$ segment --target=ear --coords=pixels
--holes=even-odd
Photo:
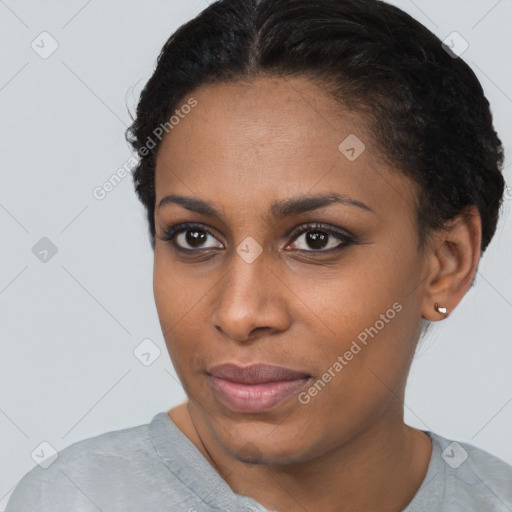
[[[455,309],[471,285],[477,270],[481,254],[481,220],[478,210],[472,205],[448,223],[448,229],[436,231],[427,250],[426,260],[426,277],[424,277],[424,295],[422,305],[422,315],[426,320],[437,321],[444,318]],[[446,308],[446,313],[439,312],[435,308],[436,303],[442,308]]]

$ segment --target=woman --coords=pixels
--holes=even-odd
[[[220,0],[178,30],[163,47],[156,70],[143,91],[128,138],[141,160],[134,174],[137,194],[147,211],[154,262],[154,297],[169,354],[189,400],[155,416],[151,423],[86,439],[66,448],[48,469],[34,468],[14,490],[6,511],[150,511],[427,511],[512,511],[512,467],[481,449],[408,426],[403,421],[405,385],[417,342],[430,323],[447,318],[470,288],[481,257],[494,234],[504,191],[502,146],[494,130],[489,105],[473,72],[449,47],[403,11],[377,0]]]

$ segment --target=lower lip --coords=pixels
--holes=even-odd
[[[231,381],[216,377],[210,375],[210,382],[215,393],[222,402],[230,409],[237,412],[256,413],[268,410],[299,392],[310,379],[306,378],[296,380],[288,381],[271,382],[259,384],[244,384]]]

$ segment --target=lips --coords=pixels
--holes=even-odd
[[[212,376],[226,380],[243,384],[260,384],[272,382],[292,381],[311,377],[309,374],[278,366],[266,364],[255,364],[244,368],[232,363],[226,363],[212,368],[208,373]]]
[[[236,412],[243,413],[262,413],[288,401],[295,395],[300,392],[312,377],[306,373],[283,367],[265,364],[256,364],[246,367],[241,367],[235,364],[228,363],[211,368],[208,372],[211,389],[217,399],[226,407]]]

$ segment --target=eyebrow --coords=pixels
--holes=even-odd
[[[331,193],[327,194],[314,196],[308,195],[299,196],[272,203],[270,209],[270,218],[274,220],[279,220],[292,215],[314,210],[331,204],[338,203],[359,208],[375,214],[374,210],[365,204],[346,195],[342,194]],[[196,198],[192,198],[179,195],[168,195],[161,199],[158,205],[158,209],[169,204],[177,204],[191,211],[207,216],[221,219],[222,215],[210,202]]]

